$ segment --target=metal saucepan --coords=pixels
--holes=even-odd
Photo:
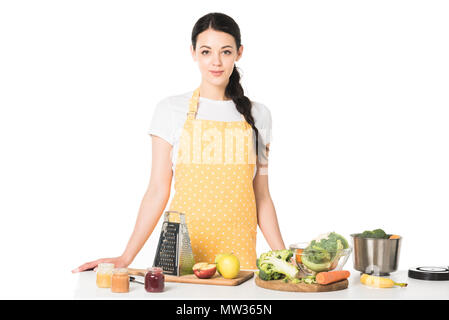
[[[379,275],[383,276],[388,275],[398,269],[398,263],[402,237],[395,239],[385,239],[365,238],[359,237],[359,234],[351,234],[353,242],[353,253],[354,269],[363,273]]]

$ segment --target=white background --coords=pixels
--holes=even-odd
[[[245,53],[237,65],[243,72],[242,83],[249,98],[264,103],[271,110],[273,121],[273,138],[270,156],[269,183],[285,244],[307,241],[321,233],[335,231],[344,235],[377,228],[404,236],[399,268],[406,269],[418,265],[449,265],[447,239],[449,203],[449,41],[449,4],[445,1],[157,1],[1,1],[0,6],[0,189],[0,214],[1,269],[3,276],[0,291],[0,298],[71,298],[76,281],[70,271],[82,263],[99,258],[121,255],[133,228],[139,207],[150,177],[151,159],[151,139],[146,133],[157,102],[167,96],[193,90],[200,83],[200,73],[189,52],[190,36],[194,23],[205,14],[216,11],[231,15],[240,26]],[[143,269],[152,264],[160,229],[160,223],[131,266]],[[259,254],[270,249],[259,230],[257,249]]]

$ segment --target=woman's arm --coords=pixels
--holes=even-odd
[[[165,208],[170,196],[170,192],[172,177],[172,167],[171,152],[172,146],[162,138],[156,136],[152,136],[152,165],[150,182],[146,192],[142,200],[134,230],[122,256],[128,265],[132,262],[151,234],[156,226]]]
[[[257,172],[253,182],[253,186],[255,194],[257,210],[258,224],[263,234],[271,249],[272,250],[277,250],[286,249],[285,245],[282,238],[273,201],[272,201],[268,186],[268,179],[267,164],[257,163]],[[269,144],[267,146],[267,153],[268,155]]]
[[[116,267],[127,267],[134,259],[152,233],[162,214],[169,199],[172,179],[172,165],[171,154],[172,146],[162,138],[156,136],[152,136],[152,164],[150,182],[142,200],[133,232],[122,255],[114,258],[105,258],[85,263],[71,272],[78,272],[94,268],[100,263],[106,262],[110,262],[114,263]]]

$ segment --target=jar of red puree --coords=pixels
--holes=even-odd
[[[165,278],[163,273],[163,269],[158,267],[149,267],[151,268],[147,268],[145,276],[145,290],[148,292],[162,292],[164,289],[164,284]]]

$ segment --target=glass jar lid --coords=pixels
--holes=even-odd
[[[126,274],[127,276],[128,272],[128,269],[126,268],[115,268],[112,270],[113,274]]]
[[[154,273],[163,273],[163,269],[159,267],[149,267],[148,269],[147,267],[147,272]]]
[[[116,266],[112,263],[99,263],[98,265],[98,269],[104,270],[107,269],[112,269]]]

